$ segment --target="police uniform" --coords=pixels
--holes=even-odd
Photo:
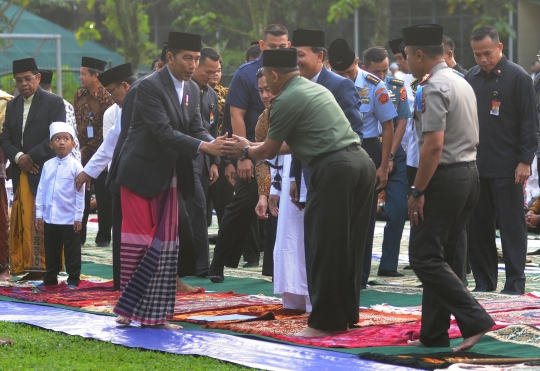
[[[389,177],[388,182],[385,188],[386,195],[385,212],[387,216],[387,221],[384,231],[384,237],[382,247],[382,254],[379,269],[380,275],[386,275],[390,272],[396,272],[398,265],[398,259],[401,242],[401,238],[407,217],[407,198],[408,186],[406,170],[406,159],[407,155],[401,145],[399,145],[394,155],[393,164],[393,170]],[[408,96],[404,81],[388,76],[384,80],[387,87],[389,97],[397,113],[397,117],[394,120],[395,126],[398,120],[408,120],[411,116],[408,101]]]
[[[414,116],[419,142],[420,153],[425,140],[424,133],[444,132],[444,139],[439,164],[425,189],[411,190],[411,197],[424,197],[423,220],[411,229],[409,256],[411,267],[423,285],[422,320],[420,340],[423,345],[434,347],[449,347],[449,330],[451,313],[455,317],[463,338],[469,338],[491,328],[495,323],[461,282],[461,272],[455,271],[454,262],[456,256],[463,257],[466,252],[458,249],[458,241],[468,216],[474,207],[479,194],[478,173],[476,166],[476,149],[478,142],[478,119],[473,90],[465,80],[455,75],[447,65],[442,61],[432,67],[428,77],[419,85],[416,94]],[[441,45],[443,28],[439,25],[422,25],[403,29],[404,45]]]
[[[484,71],[478,66],[473,67],[466,75],[466,79],[473,88],[476,95],[480,132],[480,144],[478,148],[478,168],[480,176],[480,198],[468,225],[469,236],[471,243],[469,247],[471,266],[478,291],[494,291],[497,287],[498,261],[495,240],[495,223],[497,219],[500,228],[506,277],[503,293],[516,294],[524,294],[526,277],[524,273],[527,249],[527,230],[524,212],[523,184],[515,182],[515,171],[519,163],[532,164],[538,145],[538,116],[535,108],[533,83],[529,75],[520,67],[503,57],[489,74]]]

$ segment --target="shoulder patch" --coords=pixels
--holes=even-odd
[[[430,73],[425,75],[421,81],[420,80],[419,85],[423,85],[424,84],[429,80],[432,75],[431,71]]]
[[[375,85],[379,84],[381,80],[377,77],[370,74],[367,74],[366,76],[366,80],[370,82]]]
[[[451,70],[457,75],[463,78],[465,78],[465,76],[463,74],[456,70],[452,68]]]
[[[404,85],[404,81],[399,79],[394,79],[396,78],[392,79],[391,79],[390,83],[394,84],[395,85],[403,86]]]

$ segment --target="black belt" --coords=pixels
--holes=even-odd
[[[438,165],[437,170],[448,170],[456,168],[467,167],[470,169],[472,168],[476,168],[476,161],[472,161],[470,162],[462,162],[445,165],[442,164]]]
[[[312,166],[317,162],[332,154],[344,151],[351,151],[358,150],[361,146],[357,143],[353,143],[349,145],[338,150],[327,152],[320,155],[316,157],[310,162],[309,166]]]

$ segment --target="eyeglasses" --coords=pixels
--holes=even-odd
[[[115,90],[120,86],[123,84],[118,84],[117,86],[110,90],[108,88],[107,90],[110,95],[112,95]]]
[[[31,76],[26,76],[23,78],[14,78],[13,81],[17,84],[22,84],[24,82],[29,82],[36,78],[37,75],[33,75]]]

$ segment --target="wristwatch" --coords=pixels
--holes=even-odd
[[[394,153],[390,153],[389,160],[390,161],[394,161],[395,155]]]
[[[238,159],[241,160],[249,159],[249,156],[248,151],[250,147],[248,146],[247,146],[242,149],[242,154],[240,158]]]
[[[416,188],[414,187],[416,186],[411,186],[411,196],[415,198],[418,198],[422,196],[422,194],[423,196],[425,191],[421,191]]]

